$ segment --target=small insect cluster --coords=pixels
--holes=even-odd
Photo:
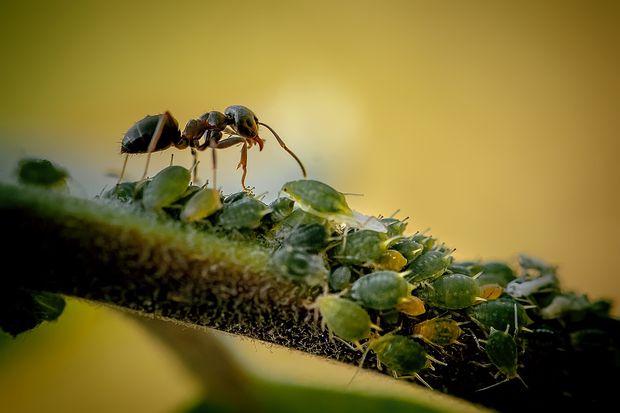
[[[344,194],[319,181],[301,180],[285,183],[278,198],[268,204],[248,191],[224,196],[214,189],[190,185],[190,171],[180,166],[169,166],[149,180],[123,183],[103,195],[206,229],[226,232],[231,235],[259,239],[273,249],[270,263],[273,273],[316,289],[316,299],[307,306],[319,317],[331,336],[358,350],[363,364],[366,354],[373,354],[379,368],[385,366],[395,377],[414,378],[428,385],[421,373],[442,382],[433,370],[453,361],[458,348],[474,341],[477,353],[470,367],[490,372],[488,383],[480,383],[477,390],[484,390],[514,378],[520,379],[520,361],[527,350],[549,335],[555,338],[569,334],[568,340],[577,348],[587,347],[590,341],[599,339],[603,331],[580,331],[580,323],[567,330],[565,325],[591,316],[609,317],[609,303],[603,301],[591,302],[584,296],[561,291],[555,268],[539,260],[524,256],[520,257],[518,273],[503,262],[455,261],[452,250],[430,235],[419,232],[406,236],[406,219],[369,217],[352,210],[348,205]]]

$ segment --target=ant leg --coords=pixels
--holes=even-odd
[[[217,190],[216,176],[217,170],[217,160],[216,149],[214,146],[212,149],[212,168],[213,184],[213,188]]]
[[[277,140],[281,147],[286,151],[296,160],[300,167],[302,171],[304,178],[307,176],[306,170],[301,161],[286,145],[284,142],[272,128],[268,125],[264,123],[260,122],[257,124],[262,125],[269,129],[274,136]]]
[[[164,127],[167,121],[173,117],[168,110],[162,115],[161,115],[156,127],[155,131],[152,137],[147,150],[147,158],[145,167],[141,181],[144,181],[146,178],[150,161],[151,154],[154,150],[163,132]]]
[[[124,160],[122,169],[117,183],[116,186],[120,185],[121,182],[125,172],[129,154],[126,154]]]
[[[193,183],[197,185],[198,184],[198,180],[197,165],[198,165],[197,152],[195,148],[192,147],[190,148],[193,160],[191,169],[193,172]]]
[[[241,166],[243,170],[241,181],[243,189],[247,191],[247,188],[245,184],[245,180],[247,173],[247,143],[244,143],[241,149],[241,158],[239,163],[237,167],[237,169]]]

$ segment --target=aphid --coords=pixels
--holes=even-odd
[[[372,262],[372,267],[377,270],[384,270],[395,271],[397,272],[401,270],[405,267],[407,263],[407,259],[399,252],[393,249],[389,249],[373,263]]]
[[[503,292],[503,288],[498,284],[494,283],[492,284],[488,284],[480,285],[480,291],[479,296],[486,300],[494,300],[499,298]]]
[[[385,233],[368,230],[361,230],[359,231],[351,232],[346,235],[346,239],[334,250],[333,255],[334,259],[346,265],[358,265],[369,266],[378,260],[386,253],[390,241]]]
[[[247,172],[247,149],[257,144],[261,151],[265,142],[258,136],[258,125],[265,126],[274,136],[282,148],[290,154],[298,163],[305,178],[307,172],[299,159],[285,144],[273,129],[265,123],[259,122],[257,117],[249,108],[237,105],[227,107],[224,113],[213,111],[205,113],[198,118],[190,120],[181,134],[178,123],[168,111],[159,115],[147,116],[134,124],[126,133],[121,143],[121,153],[149,153],[144,173],[146,177],[150,155],[153,151],[161,151],[173,146],[179,149],[190,147],[195,158],[196,150],[202,151],[208,148],[213,149],[213,185],[216,186],[216,158],[215,149],[222,149],[237,145],[242,143],[240,166],[243,170],[242,185],[246,189],[245,180]],[[235,135],[222,140],[223,133]],[[205,141],[200,145],[200,140],[204,135]]]
[[[430,344],[440,346],[445,346],[458,343],[458,339],[463,332],[459,325],[459,323],[449,318],[441,317],[434,318],[424,321],[415,325],[413,329],[413,337],[419,338]]]
[[[392,309],[406,297],[410,295],[412,287],[399,273],[391,271],[377,271],[365,275],[356,280],[351,287],[351,297],[356,301],[361,303],[364,307],[379,310],[385,310]]]
[[[372,325],[370,317],[364,308],[358,304],[354,302],[336,295],[323,295],[318,297],[314,305],[318,308],[322,318],[322,325],[326,325],[332,333],[344,340],[354,343],[359,349],[361,347],[359,342],[364,339],[369,338]]]
[[[419,284],[423,282],[430,282],[438,278],[443,275],[452,261],[452,259],[449,255],[442,251],[436,250],[431,250],[425,252],[409,264],[407,268],[411,272],[407,277],[408,281],[414,284]]]
[[[411,236],[411,239],[416,242],[417,242],[423,246],[425,251],[429,251],[430,250],[435,246],[436,242],[435,238],[431,236],[430,236],[419,232]]]
[[[157,210],[170,205],[180,198],[185,192],[189,184],[190,178],[190,171],[180,166],[170,166],[160,171],[145,188],[142,200],[144,207],[151,210]]]
[[[575,350],[594,353],[595,352],[606,352],[614,345],[610,334],[606,331],[598,329],[582,329],[572,332],[570,335],[570,341],[572,346]]]
[[[217,211],[222,208],[222,205],[219,191],[215,189],[205,187],[194,193],[184,206],[180,215],[181,220],[187,222],[194,222],[210,216]]]
[[[506,293],[514,298],[519,298],[526,297],[541,290],[550,288],[555,289],[558,287],[558,281],[556,276],[552,273],[547,273],[538,277],[524,281],[520,278],[509,282],[505,289]]]
[[[424,347],[411,338],[400,335],[388,334],[375,339],[371,339],[369,343],[369,349],[373,351],[377,357],[377,362],[381,363],[390,369],[395,377],[400,378],[414,377],[431,389],[429,384],[425,382],[419,374],[419,372],[430,365],[429,359],[435,360],[429,357]]]
[[[350,268],[346,266],[341,266],[331,271],[328,278],[328,282],[331,289],[335,291],[341,291],[350,286],[352,274]]]
[[[311,214],[299,209],[294,209],[291,213],[282,220],[274,225],[272,232],[275,238],[282,240],[286,239],[291,234],[299,227],[303,225],[314,224],[319,224],[324,226],[328,225],[328,221],[325,219]]]
[[[480,285],[496,283],[505,288],[509,282],[515,279],[516,277],[512,269],[507,265],[501,262],[488,262],[481,264],[472,266],[472,273],[476,274],[482,271],[482,275],[478,276],[477,280]]]
[[[521,304],[509,298],[500,298],[499,300],[487,301],[467,309],[467,313],[473,321],[477,323],[482,328],[487,331],[493,328],[500,331],[504,331],[508,328],[507,332],[511,334],[515,333],[515,325],[518,325],[520,329],[532,323],[532,321]],[[515,324],[515,312],[517,321]]]
[[[103,196],[105,198],[112,199],[116,199],[122,202],[130,202],[135,199],[136,187],[137,182],[123,182],[123,183],[116,185],[112,188],[104,193]]]
[[[66,182],[69,175],[68,175],[67,171],[54,164],[48,160],[31,158],[27,158],[19,161],[17,169],[17,176],[18,180],[21,184],[38,186],[48,188],[66,188]]]
[[[406,220],[400,220],[390,217],[380,219],[380,221],[386,226],[388,236],[391,237],[402,236],[407,226]]]
[[[271,212],[270,216],[273,222],[279,222],[283,220],[290,215],[293,211],[294,205],[294,201],[289,198],[284,197],[280,197],[275,200],[268,205],[272,212]]]
[[[284,244],[287,245],[307,250],[307,251],[317,253],[322,250],[327,246],[329,235],[325,225],[313,223],[315,224],[309,224],[301,225],[291,232],[284,241]]]
[[[541,274],[551,273],[555,273],[555,267],[552,266],[541,260],[540,259],[525,255],[519,255],[519,264],[524,271],[533,270]]]
[[[269,208],[263,202],[251,197],[245,197],[229,204],[225,204],[217,218],[217,224],[228,229],[255,229],[260,226],[262,218],[270,212]]]
[[[405,238],[398,241],[390,247],[390,248],[399,252],[407,259],[409,263],[416,259],[422,254],[424,250],[424,246],[410,238]]]
[[[314,215],[356,228],[363,228],[370,229],[381,232],[387,232],[385,225],[381,223],[378,219],[364,215],[352,210],[347,203],[344,194],[338,191],[326,184],[315,180],[298,180],[285,183],[282,188],[282,192],[284,192],[298,203],[301,209]]]
[[[491,328],[489,337],[486,341],[485,348],[485,352],[491,361],[506,378],[500,382],[476,391],[483,391],[508,381],[514,378],[518,378],[527,389],[527,386],[517,372],[518,362],[518,352],[516,343],[513,337],[506,332],[501,331]]]
[[[428,304],[436,307],[455,310],[469,307],[480,301],[480,293],[478,284],[473,278],[462,274],[449,274],[437,279],[429,284],[422,287],[416,291],[416,295]]]
[[[309,285],[316,285],[325,281],[329,273],[322,258],[318,255],[311,254],[301,249],[287,246],[283,246],[273,253],[270,261],[274,270],[281,275],[290,279],[302,281]]]
[[[579,319],[584,317],[586,312],[590,305],[589,301],[585,295],[579,295],[572,293],[567,293],[565,294],[559,294],[554,297],[550,304],[541,309],[541,315],[543,319],[555,319],[569,317],[569,316],[574,319]]]
[[[424,301],[417,297],[412,295],[403,298],[396,306],[396,310],[405,314],[411,316],[415,317],[424,314],[426,311]]]

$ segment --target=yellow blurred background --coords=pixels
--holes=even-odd
[[[275,129],[304,162],[311,178],[324,180],[342,192],[363,193],[364,197],[348,197],[352,207],[367,214],[410,216],[409,232],[425,229],[455,249],[457,258],[514,260],[519,253],[528,253],[557,265],[564,287],[620,303],[615,254],[619,246],[620,106],[619,3],[614,1],[380,1],[333,2],[322,0],[294,2],[236,0],[183,2],[107,1],[3,2],[0,6],[0,86],[0,177],[8,179],[21,156],[43,156],[63,165],[72,173],[74,192],[90,197],[116,181],[105,173],[121,170],[120,141],[125,131],[142,116],[170,110],[182,127],[189,118],[234,104],[244,104]],[[265,131],[265,151],[250,150],[248,184],[273,198],[283,182],[300,177],[297,165]],[[235,148],[220,151],[219,181],[225,192],[240,191],[240,172],[235,170],[239,154]],[[168,163],[173,151],[176,163],[191,164],[189,154],[171,149],[155,156],[151,172]],[[143,335],[113,349],[121,361],[149,337]],[[131,157],[126,178],[139,179],[145,157]],[[209,157],[201,153],[201,174],[208,177]],[[87,393],[92,386],[86,378],[72,384]],[[75,368],[70,374],[87,377],[90,370]],[[79,336],[86,321],[75,322],[75,337]],[[110,311],[94,310],[98,317],[112,317]],[[188,386],[178,385],[180,395]]]

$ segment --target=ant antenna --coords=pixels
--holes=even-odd
[[[268,125],[264,123],[260,122],[258,122],[258,124],[264,126],[270,130],[270,131],[274,136],[277,140],[281,147],[291,155],[297,162],[302,170],[303,176],[305,179],[307,176],[307,172],[300,159],[288,148],[284,142],[272,128]]]

